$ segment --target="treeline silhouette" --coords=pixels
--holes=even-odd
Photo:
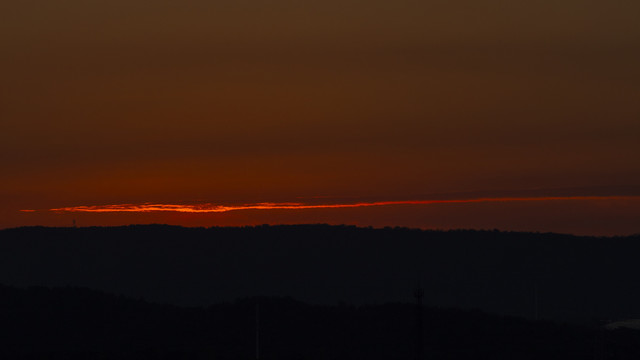
[[[381,305],[310,305],[287,298],[256,297],[202,307],[183,307],[156,304],[81,288],[50,288],[34,287],[26,289],[0,286],[0,356],[4,359],[256,359],[256,330],[258,329],[259,359],[415,359],[416,303],[392,303]],[[477,310],[459,310],[427,307],[422,311],[424,359],[637,359],[640,355],[640,331],[623,329],[609,331],[596,326],[572,325],[487,314]]]
[[[640,289],[638,285],[640,236],[616,237],[581,237],[561,234],[463,230],[453,231],[429,231],[401,228],[362,228],[350,226],[309,225],[195,228],[160,225],[70,228],[26,227],[0,231],[0,283],[14,286],[83,287],[155,302],[186,306],[202,306],[252,296],[291,296],[307,303],[332,305],[341,302],[358,305],[410,301],[413,288],[423,287],[425,305],[471,309],[476,308],[493,313],[531,318],[584,321],[640,318]]]

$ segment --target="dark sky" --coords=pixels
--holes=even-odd
[[[84,225],[161,221],[189,225],[320,222],[429,227],[469,227],[559,231],[600,234],[640,232],[640,199],[640,161],[640,2],[580,0],[540,1],[381,1],[377,0],[255,1],[32,0],[0,4],[0,227],[27,225],[68,225],[73,217],[90,215],[52,213],[46,209],[76,206],[153,203],[172,204],[241,204],[267,202],[318,202],[317,197],[327,197],[327,203],[419,199],[464,193],[469,198],[506,192],[515,197],[533,190],[568,196],[615,195],[629,198],[508,203],[387,206],[374,209],[262,210],[202,215],[133,213],[91,214]]]

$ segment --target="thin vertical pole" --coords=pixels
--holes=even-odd
[[[534,312],[535,320],[539,320],[539,307],[538,290],[538,286],[536,282],[534,285]]]
[[[420,288],[417,288],[414,292],[414,296],[416,299],[416,335],[415,341],[416,351],[415,355],[417,360],[423,360],[424,358],[423,331],[423,310],[422,299],[424,295],[424,291]]]
[[[256,335],[255,339],[256,343],[256,360],[259,360],[260,350],[259,345],[259,304],[257,300],[256,301],[256,306],[255,310],[256,322],[255,326],[256,328]]]

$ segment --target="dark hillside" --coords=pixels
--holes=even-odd
[[[287,298],[248,298],[201,308],[185,308],[150,303],[79,288],[36,288],[22,289],[0,286],[0,358],[9,359],[255,359],[256,345],[256,308],[259,308],[259,357],[266,360],[325,359],[415,359],[419,343],[424,350],[425,358],[458,360],[493,359],[511,360],[516,359],[637,359],[640,354],[640,332],[631,330],[607,331],[594,327],[538,322],[471,311],[424,308],[422,314],[424,329],[421,342],[417,342],[417,313],[415,304],[402,303],[360,306],[340,305],[336,306],[310,305]]]
[[[144,226],[77,228],[19,228],[0,231],[0,283],[19,286],[77,286],[177,305],[203,305],[250,296],[290,296],[314,304],[376,304],[392,301],[410,301],[413,287],[422,286],[425,290],[425,305],[476,309],[504,314],[552,319],[611,319],[640,318],[640,263],[636,260],[640,249],[640,237],[599,238],[552,234],[487,231],[426,231],[397,228],[378,229],[321,225],[269,226],[234,228],[190,228],[156,225]]]

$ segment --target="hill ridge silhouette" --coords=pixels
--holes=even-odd
[[[640,251],[640,236],[610,237],[594,237],[547,233],[502,232],[493,230],[458,230],[442,231],[399,228],[366,228],[317,224],[313,225],[270,225],[239,227],[188,228],[166,225],[139,225],[115,227],[59,228],[29,227],[0,230],[0,283],[17,286],[78,286],[165,303],[201,306],[242,297],[261,296],[291,296],[312,304],[376,304],[410,299],[413,288],[420,286],[425,289],[425,305],[470,308],[509,315],[555,319],[623,319],[640,318],[640,292],[636,277],[640,270],[634,256]]]
[[[260,307],[260,341],[262,359],[415,359],[415,303],[388,303],[377,305],[311,305],[286,297],[252,297],[201,307],[181,307],[154,303],[82,288],[55,288],[33,287],[25,289],[0,285],[0,354],[3,358],[46,359],[254,359],[255,313],[256,304]],[[597,356],[608,358],[630,359],[640,357],[640,331],[625,329],[605,331],[599,324],[577,325],[531,320],[485,313],[481,311],[424,307],[422,313],[424,328],[421,339],[427,358],[468,359],[582,359]]]

